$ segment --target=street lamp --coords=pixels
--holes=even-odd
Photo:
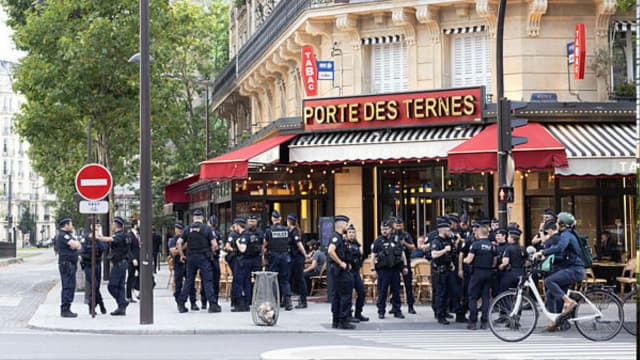
[[[206,135],[205,144],[205,155],[204,160],[208,159],[210,154],[210,135],[209,102],[209,87],[213,85],[213,80],[206,79],[192,78],[185,78],[174,75],[170,73],[162,73],[161,76],[167,78],[177,80],[187,81],[191,81],[199,85],[204,86],[205,92],[205,137]]]

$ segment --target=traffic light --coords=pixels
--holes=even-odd
[[[513,136],[512,133],[514,128],[521,127],[527,125],[528,121],[527,119],[522,119],[512,118],[512,109],[525,107],[519,104],[512,104],[510,100],[503,98],[499,100],[498,109],[498,119],[504,119],[501,123],[499,120],[500,130],[501,130],[500,137],[502,141],[498,141],[501,143],[500,150],[509,153],[514,146],[527,143],[528,141],[527,137]]]
[[[503,187],[499,187],[498,194],[498,198],[499,202],[508,203],[513,203],[514,201],[514,188],[510,186],[501,186]]]

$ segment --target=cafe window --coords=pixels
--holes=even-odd
[[[528,173],[524,173],[523,175],[526,182],[526,187],[528,191],[547,190],[554,190],[554,183],[555,177],[553,173],[549,172],[532,172]]]
[[[471,33],[451,34],[451,83],[452,87],[486,86],[486,90],[487,94],[491,93],[492,77],[492,62],[490,57],[491,52],[489,39],[486,32],[471,32]]]
[[[245,180],[243,181],[236,181],[234,184],[234,193],[240,195],[244,195],[259,196],[263,195],[264,190],[263,188],[264,186],[263,181],[255,181]]]
[[[286,180],[280,181],[276,180],[270,181],[272,180],[266,182],[266,189],[267,195],[271,196],[275,195],[280,196],[290,196],[296,194],[296,186],[297,184],[295,180]]]
[[[572,178],[568,177],[568,178],[561,177],[559,181],[561,191],[562,190],[569,190],[584,189],[597,188],[597,179]]]
[[[404,41],[397,41],[399,42],[375,44],[371,45],[371,93],[386,93],[406,91],[408,87],[407,64],[407,49]]]

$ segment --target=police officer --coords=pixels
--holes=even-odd
[[[122,316],[126,315],[126,310],[128,303],[125,297],[126,290],[125,287],[125,280],[129,262],[130,242],[130,238],[124,233],[124,226],[125,222],[123,218],[116,216],[112,225],[112,231],[113,235],[110,237],[101,236],[97,239],[110,243],[110,253],[108,257],[112,263],[109,278],[108,291],[113,296],[117,303],[118,307],[110,314],[114,316]]]
[[[450,323],[447,319],[447,301],[449,293],[448,278],[448,273],[454,269],[452,256],[453,246],[450,240],[450,224],[447,218],[441,220],[437,223],[438,235],[432,239],[431,244],[432,269],[431,272],[434,302],[433,300],[434,310],[438,323],[446,325]]]
[[[63,217],[58,223],[60,229],[55,240],[58,251],[58,266],[61,278],[62,289],[61,294],[61,317],[68,318],[73,318],[77,317],[77,313],[72,312],[70,308],[74,298],[76,282],[76,275],[78,252],[81,248],[81,243],[74,238],[73,233],[73,226],[71,217]]]
[[[208,313],[221,312],[214,295],[211,262],[212,252],[218,249],[218,244],[209,226],[203,223],[204,219],[204,215],[201,210],[195,210],[193,214],[193,222],[190,226],[177,240],[177,246],[180,256],[180,261],[187,261],[187,276],[186,281],[177,300],[177,308],[180,313],[184,313],[189,310],[184,305],[191,290],[195,285],[195,281],[196,271],[200,270],[201,283],[210,305],[208,309]],[[187,243],[188,258],[184,255],[183,248],[183,243]]]
[[[499,265],[499,269],[504,272],[500,285],[500,292],[504,292],[510,288],[516,287],[519,281],[519,277],[523,275],[526,258],[525,254],[519,243],[521,232],[519,229],[513,228],[508,230],[508,244],[501,258]]]
[[[230,272],[231,270],[232,279],[237,266],[237,259],[238,253],[237,246],[236,242],[239,236],[235,223],[232,223],[224,245],[224,250],[225,254],[224,256],[225,260],[229,266]],[[232,294],[239,292],[237,282],[232,280],[231,289]],[[233,309],[236,305],[236,298],[232,295],[230,304]]]
[[[472,273],[469,286],[469,298],[468,302],[470,315],[467,329],[472,330],[476,330],[477,315],[477,301],[481,296],[482,300],[482,306],[481,329],[487,329],[488,313],[490,296],[489,294],[491,285],[493,269],[496,265],[496,248],[488,238],[489,234],[489,229],[485,226],[481,226],[478,230],[478,235],[479,239],[472,244],[470,248],[469,253],[464,260],[465,263],[472,265]]]
[[[299,309],[307,308],[307,297],[308,291],[306,287],[306,282],[304,278],[304,265],[307,254],[303,244],[301,234],[297,222],[298,220],[296,214],[289,214],[287,217],[287,221],[289,233],[289,241],[292,260],[291,269],[291,282],[296,285],[299,295],[299,304],[294,308]]]
[[[238,250],[238,255],[236,259],[236,266],[233,276],[233,282],[237,283],[232,289],[232,298],[235,298],[235,307],[230,311],[235,312],[243,312],[250,311],[251,297],[251,274],[254,269],[260,260],[262,246],[262,242],[258,242],[257,235],[247,229],[247,220],[243,217],[237,217],[234,221],[237,230],[240,234],[236,241],[236,246]]]
[[[90,315],[94,313],[94,309],[92,307],[91,291],[93,278],[92,275],[92,254],[93,242],[91,237],[93,232],[90,232],[82,247],[81,262],[82,269],[84,270],[86,287],[88,295],[84,302],[88,304]],[[102,265],[101,261],[102,255],[108,248],[107,244],[98,240],[97,241],[97,236],[102,234],[99,222],[96,226],[96,253],[95,276],[96,282],[94,287],[95,289],[96,303],[99,307],[102,314],[106,314],[107,312],[100,290],[100,284],[102,273]]]
[[[450,224],[450,240],[452,244],[452,250],[451,255],[454,266],[454,270],[448,273],[448,286],[450,289],[448,303],[451,310],[456,313],[456,317],[455,321],[459,323],[466,323],[467,319],[465,318],[466,308],[461,305],[464,303],[463,296],[464,288],[463,290],[464,281],[463,274],[464,268],[460,267],[459,258],[459,254],[464,246],[464,239],[461,237],[459,224],[460,220],[456,213],[446,216]]]
[[[462,271],[463,282],[462,293],[462,302],[461,306],[465,311],[468,309],[469,287],[469,283],[471,276],[471,266],[464,263],[464,259],[469,253],[470,247],[477,239],[477,232],[479,227],[478,223],[474,221],[471,226],[471,231],[467,237],[465,237],[459,252],[458,257],[458,274],[460,277],[460,271]]]
[[[353,224],[351,224],[347,227],[346,234],[346,239],[350,249],[352,258],[351,267],[350,271],[354,281],[354,290],[356,291],[355,314],[352,318],[350,315],[349,321],[357,323],[361,321],[369,321],[369,318],[362,315],[363,308],[365,301],[365,290],[363,281],[360,272],[361,267],[363,263],[363,254],[360,248],[360,245],[357,240],[356,230]]]
[[[217,229],[218,223],[217,217],[213,214],[208,221],[208,225],[211,229],[213,236],[215,240],[218,245],[215,251],[213,251],[211,260],[212,268],[212,274],[214,294],[215,304],[218,304],[219,294],[219,289],[221,272],[220,265],[220,250],[223,246],[222,241],[222,236]],[[206,302],[203,301],[203,309],[207,308],[206,307]]]
[[[291,297],[291,289],[289,280],[291,260],[289,252],[289,229],[281,223],[281,216],[279,212],[274,210],[271,215],[272,226],[265,232],[265,257],[268,264],[268,271],[274,272],[278,272],[278,281],[280,289],[280,293],[284,300],[285,309],[292,310]]]
[[[402,218],[396,217],[393,224],[394,230],[394,236],[398,237],[402,249],[406,260],[411,258],[411,252],[416,249],[415,242],[411,236],[404,228],[404,224]],[[406,299],[408,307],[408,313],[412,314],[416,314],[414,307],[415,300],[413,294],[412,271],[411,266],[407,266],[406,275],[403,271],[403,278],[405,286]]]
[[[132,295],[132,290],[137,287],[139,290],[139,270],[140,248],[140,242],[139,223],[137,219],[131,220],[131,228],[128,234],[130,247],[129,261],[127,274],[126,287],[126,298],[129,303],[136,303],[136,301]]]
[[[355,325],[348,321],[349,314],[353,290],[353,279],[350,271],[351,255],[347,242],[343,237],[349,218],[343,215],[338,215],[334,217],[334,233],[331,237],[328,248],[329,262],[327,281],[331,284],[329,297],[331,302],[332,320],[332,328],[347,329],[355,329]]]
[[[400,274],[408,274],[407,260],[399,239],[395,236],[391,236],[391,224],[387,221],[383,221],[381,225],[381,235],[373,242],[372,246],[371,263],[373,267],[371,270],[378,278],[377,282],[378,300],[377,298],[378,318],[382,320],[385,316],[385,310],[388,288],[391,287],[391,296],[392,312],[396,318],[405,318],[401,311],[400,288]]]
[[[186,276],[186,264],[180,260],[180,253],[177,247],[177,240],[182,234],[184,230],[184,226],[181,222],[174,225],[174,236],[169,239],[168,244],[169,251],[173,260],[174,292],[174,300],[177,302],[183,286],[184,280]],[[195,286],[191,291],[189,295],[192,310],[197,309],[196,300]],[[186,245],[183,243],[183,252],[186,252]]]
[[[247,219],[247,229],[252,235],[256,235],[252,239],[253,243],[252,246],[259,247],[260,249],[259,255],[261,260],[262,255],[262,251],[264,244],[264,239],[265,235],[263,231],[258,227],[258,219],[255,214],[251,214]],[[253,266],[252,271],[262,271],[262,265],[261,261],[256,261]]]
[[[495,242],[491,244],[495,246],[497,257],[497,265],[501,264],[503,255],[508,246],[507,242],[508,230],[500,228],[495,231]],[[491,296],[494,297],[498,295],[501,291],[501,283],[505,273],[498,265],[495,270],[494,271],[493,280],[491,288]]]

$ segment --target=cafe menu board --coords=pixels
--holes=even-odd
[[[332,236],[334,232],[334,221],[333,217],[319,217],[319,239],[321,240],[321,244],[322,249],[326,249]]]

